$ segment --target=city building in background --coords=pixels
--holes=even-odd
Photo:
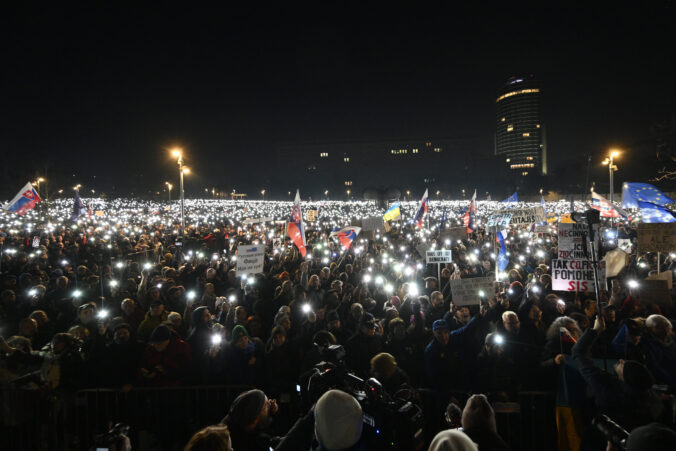
[[[508,168],[522,176],[536,174],[547,175],[547,151],[544,125],[541,119],[541,89],[535,78],[531,75],[527,77],[511,77],[499,92],[496,101],[496,110],[495,155],[503,159]]]

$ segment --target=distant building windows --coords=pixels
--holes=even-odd
[[[413,154],[418,154],[419,152],[420,151],[416,148],[413,148],[412,151]]]
[[[536,166],[532,163],[521,163],[519,164],[512,164],[510,165],[510,169],[516,169],[529,168],[533,168]]]
[[[506,162],[508,163],[512,160],[510,158],[506,158]]]
[[[503,116],[501,119],[501,122],[505,122],[506,120],[505,116],[504,118]]]
[[[434,178],[424,178],[424,182],[427,184],[434,183],[436,182],[436,179]]]
[[[507,127],[507,132],[509,132],[513,131],[514,127],[513,128],[513,124],[509,124]]]
[[[321,152],[320,154],[320,158],[327,158],[328,156],[328,152]]]
[[[516,91],[512,91],[502,95],[501,96],[497,98],[496,103],[499,102],[504,99],[515,95],[526,94],[534,93],[538,93],[541,91],[537,88],[532,88],[528,89],[524,89]]]
[[[443,150],[441,148],[437,147],[435,147],[434,150],[435,153],[439,153]]]
[[[521,135],[524,137],[530,137],[530,133],[528,132],[526,132]]]
[[[536,124],[536,128],[540,129],[538,128],[540,128],[540,124]]]
[[[426,142],[425,145],[427,147],[431,147],[432,145],[432,143],[430,142]]]
[[[348,180],[349,181],[345,181],[344,184],[346,186],[352,186],[353,182]]]
[[[535,158],[534,157],[530,156],[529,156],[525,158],[528,160],[531,161]]]
[[[344,157],[344,159],[343,159],[345,163],[349,163],[350,162],[350,158],[348,157]]]
[[[308,166],[307,169],[309,171],[313,171],[317,170],[317,167],[314,165],[310,165],[312,166]]]
[[[526,176],[528,175],[528,171],[525,171],[521,173],[522,176]]]
[[[391,152],[391,154],[396,155],[407,154],[408,152],[408,150],[406,149],[392,149]]]

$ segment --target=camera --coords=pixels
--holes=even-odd
[[[622,450],[626,450],[626,443],[629,433],[620,426],[605,415],[598,415],[592,419],[592,425],[604,436],[606,440]]]
[[[94,436],[95,450],[118,451],[130,449],[129,445],[128,437],[130,429],[129,425],[122,423],[116,423],[108,432]]]
[[[307,375],[307,382],[303,384],[305,388],[302,397],[308,407],[312,405],[329,389],[339,389],[353,396],[362,407],[364,424],[361,441],[365,444],[367,449],[378,450],[403,449],[422,449],[424,440],[423,427],[423,417],[421,408],[412,401],[413,394],[401,389],[395,396],[390,396],[375,378],[365,380],[348,371],[344,365],[345,349],[339,345],[332,345],[322,350],[323,361],[316,365]]]

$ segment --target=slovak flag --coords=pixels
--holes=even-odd
[[[429,205],[428,189],[427,188],[421,200],[421,204],[415,216],[414,221],[418,229],[422,229],[423,225],[424,216],[428,213]]]
[[[6,211],[16,212],[19,216],[23,215],[28,211],[34,208],[36,204],[42,201],[41,198],[30,182],[28,182],[10,202],[3,207]]]
[[[576,340],[565,327],[561,327],[560,330],[560,339],[562,343],[566,343],[575,344]]]
[[[337,236],[342,246],[349,250],[350,246],[354,241],[361,230],[361,227],[351,226],[339,230],[331,232],[330,236]]]
[[[610,203],[607,199],[593,191],[591,193],[592,202],[590,208],[600,211],[600,216],[603,217],[622,218],[627,219],[628,217],[627,213],[622,209],[617,207]]]
[[[463,223],[466,228],[467,233],[472,233],[475,228],[474,218],[477,210],[475,202],[476,200],[476,190],[475,190],[469,205],[465,211],[463,219]]]
[[[293,207],[287,227],[287,234],[298,249],[302,257],[306,257],[306,242],[302,217],[299,191],[297,190]]]

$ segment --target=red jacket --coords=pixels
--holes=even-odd
[[[192,362],[190,346],[184,341],[176,336],[173,336],[167,348],[162,352],[157,352],[152,345],[148,345],[145,350],[141,359],[139,378],[143,384],[153,386],[174,386],[181,385],[188,377],[191,370]],[[144,368],[155,375],[149,378],[143,376]]]

